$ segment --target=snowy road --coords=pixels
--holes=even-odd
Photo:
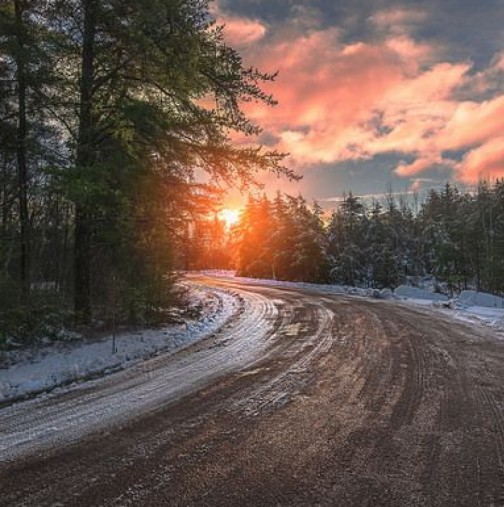
[[[23,402],[0,410],[0,505],[425,505],[504,505],[504,344],[493,337],[490,330],[452,322],[446,317],[392,302],[314,293],[309,291],[248,284],[234,280],[200,278],[196,281],[232,290],[244,298],[244,308],[219,333],[173,356],[162,356],[60,395]]]

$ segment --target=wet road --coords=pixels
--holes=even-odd
[[[157,358],[62,395],[20,403],[0,410],[0,505],[330,505],[504,505],[504,345],[487,330],[452,322],[442,315],[389,302],[320,294],[302,290],[269,287],[201,277],[195,281],[232,290],[243,298],[243,308],[221,332],[174,356]]]

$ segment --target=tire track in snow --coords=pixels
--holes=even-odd
[[[254,361],[264,348],[278,313],[275,305],[266,298],[254,293],[241,293],[245,305],[241,313],[233,317],[216,336],[212,344],[201,343],[191,346],[186,353],[157,357],[110,376],[80,385],[66,393],[52,397],[38,398],[15,404],[0,410],[0,461],[13,460],[23,455],[43,451],[47,453],[53,448],[70,444],[93,432],[127,422],[139,416],[153,412],[200,388],[219,376],[241,368]]]
[[[318,503],[322,505],[501,505],[504,498],[499,464],[504,392],[504,349],[486,335],[443,318],[392,303],[342,297],[322,297],[305,289],[293,290],[210,280],[209,284],[238,291],[252,307],[264,305],[254,315],[270,323],[267,332],[256,342],[265,326],[254,327],[258,322],[237,319],[233,325],[237,335],[222,333],[189,351],[193,358],[229,350],[240,333],[247,333],[256,353],[227,375],[217,377],[178,403],[161,405],[111,436],[100,433],[48,458],[32,458],[4,466],[7,487],[4,496],[12,504],[50,505],[57,501],[64,504],[99,505],[303,505]]]

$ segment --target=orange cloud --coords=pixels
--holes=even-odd
[[[258,20],[233,16],[225,12],[218,1],[216,1],[210,4],[210,12],[215,19],[218,25],[224,25],[223,35],[226,42],[232,46],[238,47],[250,44],[258,41],[264,37],[267,31],[266,26]]]
[[[442,62],[442,48],[415,41],[409,33],[410,28],[425,21],[426,13],[417,9],[397,9],[381,11],[369,20],[380,32],[380,41],[343,44],[340,29],[317,29],[316,16],[309,17],[309,30],[295,19],[278,28],[272,34],[261,21],[227,15],[217,5],[216,18],[226,24],[224,32],[227,41],[232,45],[243,46],[242,52],[246,60],[266,72],[279,71],[278,81],[265,87],[280,103],[274,110],[257,104],[244,104],[247,114],[261,125],[279,150],[291,153],[288,163],[296,167],[358,159],[368,159],[379,154],[394,153],[416,158],[410,163],[402,162],[395,169],[397,175],[410,178],[437,166],[450,167],[461,180],[470,181],[484,173],[484,164],[488,164],[488,174],[500,174],[500,162],[495,141],[504,131],[504,94],[497,94],[498,86],[504,76],[504,53],[497,54],[487,69],[471,75],[472,62]],[[445,152],[472,149],[461,163],[446,157]],[[489,96],[493,89],[494,98],[486,100],[477,99],[478,94]]]
[[[224,24],[224,37],[227,43],[233,46],[237,46],[249,44],[257,41],[264,37],[266,33],[266,26],[258,21],[254,20],[229,17],[222,17],[217,21]]]
[[[467,183],[475,183],[482,178],[487,180],[504,177],[504,137],[497,137],[470,151],[465,155],[462,161],[456,168],[460,179]]]
[[[482,143],[504,132],[504,94],[492,100],[479,103],[475,102],[463,102],[457,105],[453,115],[449,120],[446,126],[440,134],[439,144],[441,149],[449,150],[465,148],[474,145]]]

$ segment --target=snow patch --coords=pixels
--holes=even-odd
[[[383,289],[367,288],[363,288],[352,286],[347,286],[335,284],[320,284],[305,282],[295,282],[278,280],[242,277],[236,277],[234,271],[226,270],[207,270],[195,272],[195,274],[240,281],[252,285],[265,285],[275,287],[304,289],[325,294],[332,294],[351,295],[379,299],[390,299],[393,295],[391,290],[387,288]]]
[[[448,297],[442,294],[432,292],[428,290],[420,288],[409,286],[401,285],[395,289],[394,294],[396,297],[408,299],[413,299],[431,301],[448,301]]]
[[[480,324],[492,328],[497,331],[504,332],[504,308],[491,308],[483,306],[471,306],[457,309],[453,312],[453,316],[458,320],[466,322]]]
[[[504,309],[504,298],[490,294],[471,290],[463,290],[458,298],[459,303],[466,307],[477,306],[481,307],[496,308]]]
[[[6,353],[5,361],[9,366],[0,370],[0,403],[4,403],[30,395],[50,390],[55,387],[117,371],[134,364],[143,359],[162,353],[172,353],[214,333],[228,321],[238,310],[240,306],[239,298],[222,290],[199,287],[191,287],[191,305],[203,307],[203,318],[158,329],[145,329],[121,334],[116,337],[116,354],[112,350],[112,336],[92,342],[61,344],[39,350],[11,351]]]

